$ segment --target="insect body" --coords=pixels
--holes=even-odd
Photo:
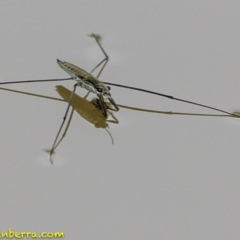
[[[62,69],[69,74],[72,78],[73,79],[77,81],[77,82],[76,86],[80,86],[88,91],[94,93],[95,95],[96,93],[99,98],[100,103],[104,116],[107,117],[107,108],[110,108],[105,103],[109,102],[112,104],[113,108],[111,108],[111,110],[118,111],[119,109],[111,96],[110,92],[110,88],[100,81],[90,73],[89,73],[82,69],[72,64],[65,61],[60,61],[62,60],[57,59],[57,62]]]

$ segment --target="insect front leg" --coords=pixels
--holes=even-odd
[[[103,112],[103,114],[107,119],[107,110],[106,103],[105,103],[103,98],[101,94],[100,96],[98,93],[97,97],[98,96],[100,106]]]
[[[90,36],[91,37],[93,37],[96,41],[98,45],[102,51],[105,56],[105,58],[99,63],[94,67],[90,73],[91,73],[95,70],[103,63],[104,63],[102,67],[97,75],[97,77],[98,79],[101,74],[107,63],[108,63],[109,57],[106,53],[102,46],[100,42],[101,40],[101,36],[97,34],[92,33]]]

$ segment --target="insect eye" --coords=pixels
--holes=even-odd
[[[103,91],[102,88],[97,88],[97,91],[101,93]]]
[[[108,90],[110,91],[111,90],[110,86],[107,86]]]

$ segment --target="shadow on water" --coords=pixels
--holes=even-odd
[[[90,123],[91,123],[97,128],[101,128],[105,129],[111,138],[113,144],[113,140],[112,136],[108,130],[108,123],[113,123],[117,124],[119,123],[115,116],[114,116],[112,112],[108,111],[109,115],[108,118],[104,117],[101,109],[97,107],[95,99],[90,100],[92,101],[87,100],[88,93],[85,97],[78,96],[80,95],[75,94],[72,101],[71,105],[72,109],[67,123],[64,131],[54,150],[56,149],[65,136],[67,132],[69,126],[74,112],[75,111],[84,119]],[[190,113],[182,112],[162,111],[147,109],[139,108],[117,104],[118,108],[123,108],[135,111],[139,111],[149,113],[161,114],[174,115],[209,117],[232,117],[234,116],[223,114],[222,115],[216,114],[206,114]],[[47,96],[21,91],[5,88],[0,88],[2,90],[26,95],[31,96],[43,98],[51,100],[60,101],[68,103],[72,91],[68,89],[61,85],[56,86],[56,90],[61,97],[62,98],[58,98]],[[49,152],[49,150],[46,151]]]

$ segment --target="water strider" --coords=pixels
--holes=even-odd
[[[94,34],[89,35],[94,38],[103,53],[105,58],[95,66],[91,72],[88,72],[68,62],[57,59],[57,62],[60,67],[71,76],[70,78],[56,79],[34,80],[29,80],[10,82],[4,82],[0,83],[0,85],[9,84],[23,83],[42,82],[48,82],[59,81],[74,80],[76,81],[68,101],[68,105],[64,115],[63,120],[61,124],[52,146],[51,150],[49,150],[50,154],[50,160],[53,165],[53,162],[51,157],[54,151],[64,136],[68,127],[69,122],[62,138],[58,141],[61,132],[67,117],[72,102],[75,95],[76,87],[78,86],[87,90],[88,94],[84,97],[86,98],[90,92],[91,92],[97,95],[97,99],[93,103],[97,109],[101,111],[104,118],[107,119],[111,111],[119,111],[119,107],[115,102],[110,93],[110,88],[108,85],[125,88],[133,90],[140,91],[168,98],[174,100],[187,103],[214,110],[225,114],[232,117],[239,117],[238,113],[232,113],[213,107],[190,101],[173,97],[173,96],[168,95],[135,87],[127,86],[115,83],[103,82],[98,79],[106,65],[109,59],[109,58],[102,46],[100,42],[101,36]],[[95,78],[92,74],[92,72],[101,66],[102,66],[99,72]]]

